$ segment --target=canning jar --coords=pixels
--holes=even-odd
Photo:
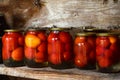
[[[2,50],[2,54],[3,62],[5,66],[12,67],[23,66],[24,64],[24,59],[23,61],[24,55],[24,47],[23,49],[24,45],[24,37],[21,30],[9,29],[10,30],[5,30],[5,33],[2,38],[2,45],[3,43]]]
[[[26,33],[25,34],[25,49],[24,47],[25,51],[25,62],[26,66],[34,68],[38,68],[47,66],[47,38],[46,31],[42,29],[28,29]]]
[[[110,32],[112,33],[99,33],[97,34],[96,45],[96,51],[97,65],[97,70],[101,72],[116,72],[120,71],[120,67],[119,69],[120,65],[120,50],[119,52],[120,48],[120,42],[118,36],[118,34],[114,33]]]
[[[95,49],[96,48],[95,43],[96,38],[94,33],[89,33],[85,32],[87,33],[81,32],[83,33],[77,33],[75,38],[74,41],[74,56],[75,54],[74,60],[74,64],[77,68],[84,69],[94,69],[95,67],[96,62]]]
[[[9,29],[10,28],[7,23],[5,17],[4,13],[0,12],[0,63],[3,63],[2,58],[2,36],[4,35],[4,31],[5,29]]]
[[[53,68],[58,69],[62,69],[71,68],[73,63],[73,54],[72,45],[73,45],[72,41],[73,41],[72,37],[67,29],[61,28],[51,28],[50,31],[48,38],[48,56],[49,66],[51,66]]]

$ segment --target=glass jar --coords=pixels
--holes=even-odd
[[[74,60],[74,64],[77,68],[84,69],[94,69],[95,67],[96,62],[95,49],[96,48],[95,43],[96,38],[94,33],[86,33],[82,32],[84,33],[77,33],[75,38],[74,41],[74,53],[75,57]]]
[[[5,33],[2,38],[2,45],[3,43],[2,50],[2,54],[3,62],[5,66],[12,67],[23,66],[24,64],[24,59],[23,61],[24,55],[24,47],[23,49],[24,45],[24,38],[22,34],[21,30],[16,30],[10,29],[12,30],[5,30]]]
[[[97,70],[101,72],[116,72],[120,71],[120,51],[119,53],[120,47],[120,42],[118,36],[118,34],[114,33],[110,32],[112,33],[99,33],[97,34],[96,45],[96,51],[97,65]]]
[[[2,36],[4,35],[4,31],[5,29],[9,29],[9,27],[6,21],[4,13],[0,12],[0,63],[4,62],[2,60]]]
[[[67,30],[68,29],[58,28],[51,28],[50,31],[48,38],[48,56],[49,66],[53,67],[52,68],[58,69],[62,69],[71,68],[73,65],[72,66],[73,62],[73,52],[72,48],[73,42],[72,44],[73,39],[72,41],[72,36],[70,34]]]
[[[26,66],[33,68],[38,68],[47,66],[48,62],[47,61],[47,38],[46,31],[45,30],[31,29],[30,29],[26,32],[25,37],[25,62]]]

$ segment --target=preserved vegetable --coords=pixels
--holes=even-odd
[[[101,72],[116,72],[120,71],[119,67],[120,67],[119,65],[120,61],[120,52],[119,54],[120,44],[119,39],[117,34],[115,33],[99,33],[98,35],[97,33],[96,46],[96,51],[97,65],[97,70]]]
[[[72,41],[72,37],[66,29],[60,28],[51,28],[51,30],[48,37],[48,59],[49,63],[52,68],[61,69],[69,68],[72,67],[73,59],[72,61],[73,57],[72,44],[73,39]]]
[[[95,40],[96,38],[94,33],[77,33],[77,34],[74,41],[74,54],[75,56],[74,60],[74,64],[77,68],[84,69],[94,69],[95,67],[96,62],[95,49],[96,48],[95,45]]]
[[[2,38],[3,47],[2,48],[2,54],[3,62],[5,66],[12,67],[23,66],[24,64],[24,59],[23,61],[24,55],[24,38],[22,34],[21,30],[5,30],[5,33]]]
[[[32,67],[36,68],[43,67],[47,66],[47,38],[45,30],[38,30],[34,29],[30,29],[26,32],[25,37],[25,63],[28,67]]]

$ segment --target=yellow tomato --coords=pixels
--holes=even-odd
[[[116,37],[109,37],[110,43],[112,43],[112,44],[116,42],[117,38],[116,40]]]
[[[27,47],[36,48],[41,42],[41,41],[38,37],[34,35],[28,34],[25,38],[25,43]]]

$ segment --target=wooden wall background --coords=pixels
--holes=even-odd
[[[50,27],[54,25],[58,26],[59,27],[72,27],[89,26],[93,26],[102,28],[106,28],[110,26],[119,26],[120,24],[120,0],[40,0],[40,4],[44,4],[45,5],[40,8],[41,7],[37,6],[33,3],[38,0],[1,0],[0,3],[2,3],[2,5],[0,5],[0,10],[6,13],[8,23],[14,28],[19,28],[38,27]]]

